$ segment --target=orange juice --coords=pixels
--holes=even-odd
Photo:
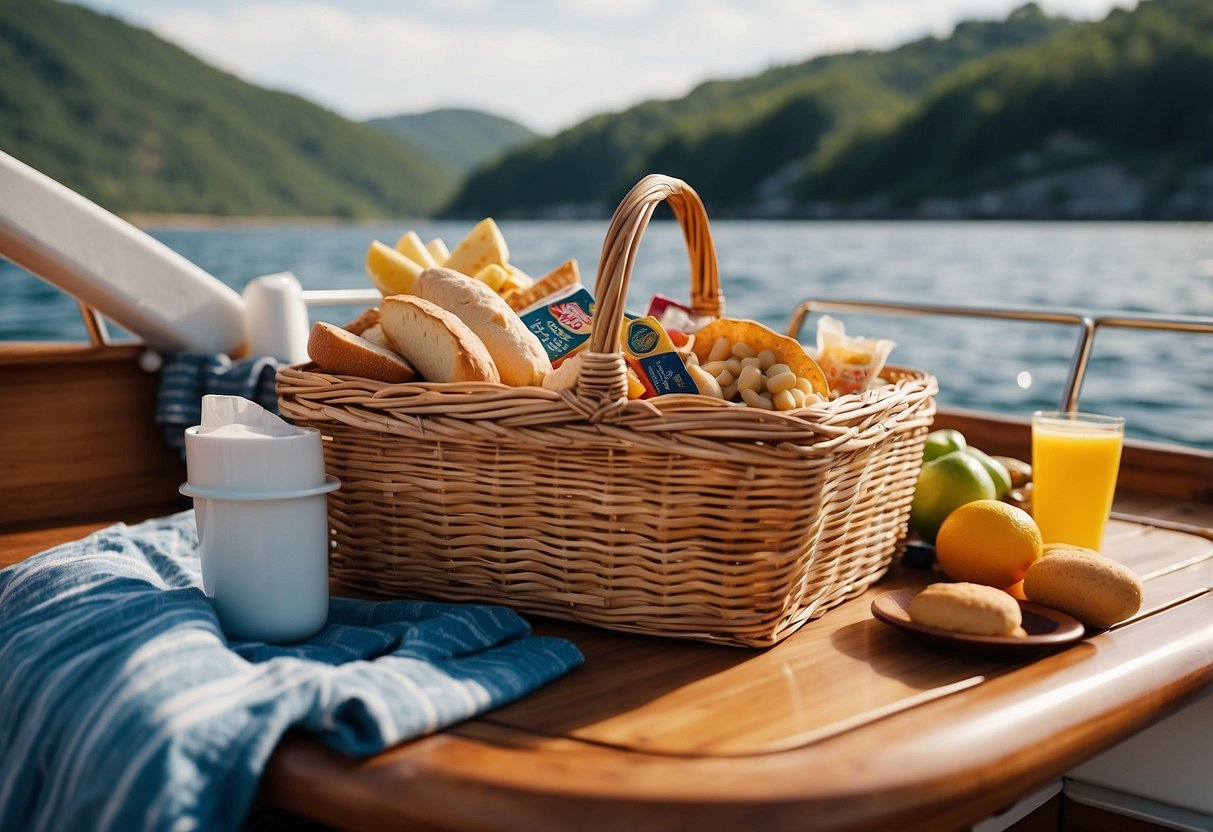
[[[1113,501],[1123,440],[1123,418],[1076,413],[1038,413],[1033,416],[1032,453],[1033,479],[1033,513],[1045,543],[1068,543],[1097,550],[1101,548],[1104,527]]]

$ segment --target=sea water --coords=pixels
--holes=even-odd
[[[1092,313],[1145,312],[1172,315],[1213,315],[1213,225],[1176,223],[942,223],[717,221],[712,224],[727,315],[757,319],[783,332],[800,300],[858,299],[1025,308],[1058,308]],[[1033,410],[1058,408],[1078,332],[1069,326],[941,317],[900,317],[836,313],[852,334],[895,339],[891,363],[928,370],[940,378],[940,405],[990,410],[1027,418]],[[1213,449],[1213,336],[1109,329],[1099,331],[1081,395],[1081,409],[1126,416],[1128,436]],[[454,221],[403,221],[386,223],[328,225],[312,223],[149,229],[153,235],[239,291],[255,276],[292,271],[306,289],[371,288],[363,267],[366,249],[373,238],[392,245],[404,231],[415,229],[424,241],[440,236],[453,248],[473,223]],[[85,339],[78,306],[57,289],[0,260],[0,340]],[[514,264],[536,277],[571,257],[578,261],[585,284],[592,289],[607,222],[603,221],[501,221]],[[640,244],[629,294],[629,309],[642,315],[653,292],[685,299],[689,291],[687,252],[677,224],[654,220]],[[350,307],[317,307],[311,319],[343,323],[359,311]],[[815,341],[814,318],[799,335],[807,344]]]

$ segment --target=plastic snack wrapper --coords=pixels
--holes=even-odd
[[[675,344],[660,321],[652,316],[640,317],[626,312],[621,331],[621,345],[635,383],[629,385],[629,397],[645,398],[672,393],[695,393],[697,389]],[[563,364],[587,347],[592,332],[595,303],[593,296],[585,287],[578,283],[537,303],[522,313],[521,318],[528,329],[536,335],[547,352],[556,373]],[[570,373],[563,373],[548,386],[555,388],[572,385],[576,378]]]
[[[825,374],[831,389],[837,396],[864,390],[878,377],[895,345],[894,341],[887,339],[876,339],[846,335],[844,323],[830,316],[824,315],[819,319],[817,334],[817,361]]]

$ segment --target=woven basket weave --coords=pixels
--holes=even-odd
[[[692,302],[698,312],[717,316],[723,312],[715,254],[702,202],[692,188],[678,180],[654,174],[637,184],[620,205],[608,229],[597,274],[595,324],[577,389],[561,392],[488,383],[387,383],[321,373],[312,365],[284,368],[277,376],[281,410],[294,423],[314,427],[324,434],[327,470],[343,484],[329,499],[332,575],[343,583],[382,594],[501,603],[528,612],[626,631],[754,646],[771,646],[810,619],[857,595],[886,571],[904,534],[926,433],[934,415],[935,380],[927,374],[888,368],[886,386],[785,413],[738,406],[699,396],[671,395],[629,401],[619,335],[634,256],[656,205],[666,200],[682,227],[690,255]]]

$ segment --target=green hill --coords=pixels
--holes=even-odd
[[[407,143],[444,162],[461,174],[465,174],[485,163],[536,138],[537,134],[517,122],[481,111],[453,108],[446,108],[423,113],[370,120],[367,124],[403,140]]]
[[[904,113],[941,76],[966,63],[1002,50],[1038,42],[1077,25],[1063,19],[1049,17],[1030,4],[1001,22],[962,22],[948,39],[925,38],[887,52],[863,51],[822,57],[737,80],[705,82],[680,100],[646,102],[620,113],[596,116],[552,138],[534,142],[470,177],[445,210],[454,215],[557,212],[596,213],[606,210],[643,172],[658,170],[685,178],[712,204],[725,206],[749,204],[808,155],[846,142],[864,123],[889,123]]]
[[[1201,216],[1181,208],[1203,177],[1204,205],[1213,204],[1213,176],[1200,172],[1213,164],[1213,5],[1204,0],[1151,0],[1130,13],[1115,11],[1105,20],[1031,48],[994,56],[948,76],[898,122],[810,160],[795,186],[800,201],[874,202],[890,213],[912,211],[926,200],[947,201],[965,214],[981,213],[977,206],[964,207],[966,197],[992,202],[995,214],[1007,200],[1023,199],[1035,187],[1039,205],[1021,207],[1014,213],[1064,217],[1076,199],[1106,202],[1083,207],[1085,216]]]
[[[914,216],[1213,218],[1213,5],[1206,0],[1143,0],[1134,12],[1114,11],[1103,22],[1081,23],[1047,16],[1030,3],[999,22],[962,22],[947,39],[926,38],[892,50],[828,56],[743,79],[705,83],[678,101],[649,101],[620,113],[600,115],[551,138],[533,142],[469,177],[443,212],[454,216],[503,215],[599,215],[611,211],[626,188],[649,170],[679,176],[694,184],[715,216],[907,217]]]
[[[296,96],[262,89],[215,69],[145,31],[83,8],[46,0],[3,0],[0,4],[0,148],[113,211],[252,215],[358,217],[426,215],[449,197],[458,176],[446,166],[371,127],[353,123]]]

